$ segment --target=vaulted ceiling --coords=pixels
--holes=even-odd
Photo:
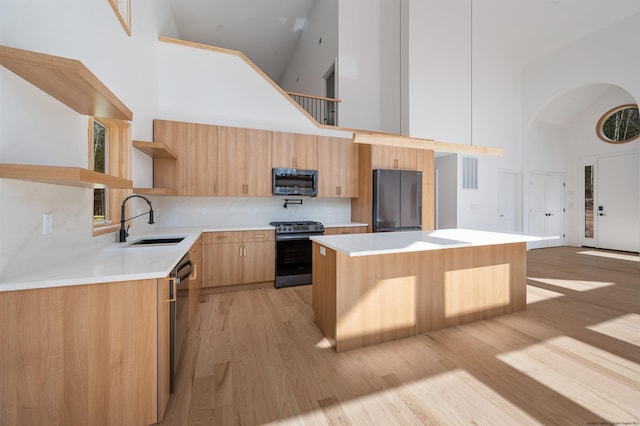
[[[180,39],[241,51],[276,82],[280,81],[313,5],[314,1],[341,1],[337,0],[169,0]],[[640,1],[636,0],[479,0],[481,1],[466,0],[472,9],[472,21],[480,27],[490,25],[492,32],[483,32],[485,37],[493,35],[494,40],[484,40],[510,52],[516,62],[523,64],[536,59],[640,12]],[[379,0],[398,2],[402,0]]]
[[[240,51],[244,54],[273,80],[278,82],[284,71],[294,50],[301,31],[313,4],[314,0],[169,0],[180,39]]]

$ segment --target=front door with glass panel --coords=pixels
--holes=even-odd
[[[640,162],[639,153],[598,158],[597,162],[595,183],[596,181],[595,201],[593,214],[595,219],[595,235],[598,248],[638,252],[640,247],[639,209],[640,179],[638,170]]]

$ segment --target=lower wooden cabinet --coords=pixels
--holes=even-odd
[[[348,234],[367,233],[367,226],[358,226],[356,227],[331,227],[325,228],[325,235],[333,235]]]
[[[202,238],[203,270],[203,287],[214,287],[270,281],[275,280],[275,236],[274,231],[235,231],[233,232],[221,232],[205,233]]]
[[[40,289],[0,292],[0,425],[66,424],[79,425],[117,424],[144,425],[159,421],[159,354],[164,350],[159,339],[159,321],[165,311],[161,303],[162,281],[146,280],[69,286]]]

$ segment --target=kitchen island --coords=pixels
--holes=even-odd
[[[311,237],[313,244],[313,306],[316,324],[334,349],[339,352],[389,341],[526,309],[526,242],[537,241],[542,238],[524,235],[457,229],[446,230],[399,232]]]

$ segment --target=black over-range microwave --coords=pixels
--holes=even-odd
[[[317,170],[308,170],[285,168],[272,168],[272,191],[273,195],[292,195],[317,196]]]

